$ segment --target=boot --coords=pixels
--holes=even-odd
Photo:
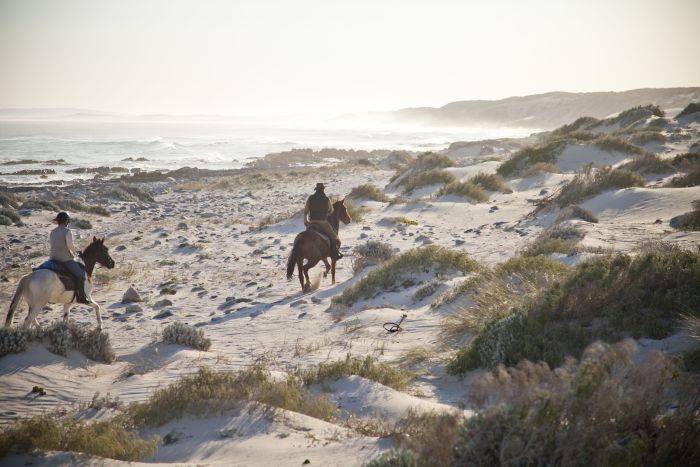
[[[340,243],[338,240],[335,245],[334,252],[335,260],[341,259],[344,255],[340,252]]]
[[[83,304],[87,304],[91,303],[87,300],[87,294],[85,288],[85,283],[86,283],[85,279],[79,279],[76,283],[76,302]]]

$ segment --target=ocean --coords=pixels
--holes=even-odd
[[[240,168],[252,159],[295,148],[394,149],[417,151],[442,150],[455,141],[467,141],[494,138],[527,136],[533,129],[429,128],[413,128],[397,126],[366,127],[320,124],[285,124],[222,122],[164,122],[44,121],[0,121],[0,183],[31,183],[93,177],[93,174],[70,174],[65,172],[72,168],[105,166],[147,170],[172,169],[186,166],[213,169]],[[11,174],[17,170],[53,169],[56,173],[43,177]],[[19,160],[32,160],[40,163],[10,163]],[[61,159],[66,162],[58,165],[47,162]]]

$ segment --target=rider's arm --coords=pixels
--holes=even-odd
[[[327,216],[329,216],[333,213],[334,209],[331,201],[329,197],[328,202]]]
[[[73,241],[72,234],[70,230],[68,230],[65,237],[67,246],[70,252],[73,256],[76,256],[76,249],[73,243]]]
[[[310,211],[310,207],[309,200],[307,199],[304,210],[304,223],[306,226],[309,222],[308,219],[308,215]]]

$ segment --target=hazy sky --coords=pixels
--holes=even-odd
[[[572,91],[622,90],[643,87],[700,86],[700,0],[557,0],[549,1],[503,0],[474,1],[302,0],[274,1],[221,0],[0,0],[0,107],[74,107],[133,113],[209,113],[236,114],[335,113],[428,105],[437,107],[453,100],[498,98],[557,90]]]

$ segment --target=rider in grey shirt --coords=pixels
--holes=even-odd
[[[86,281],[85,272],[81,265],[73,259],[77,255],[77,251],[74,245],[71,231],[67,226],[70,221],[68,213],[64,212],[60,212],[54,220],[58,225],[49,233],[50,247],[50,259],[61,263],[67,268],[77,281],[76,288],[76,296],[78,303],[89,304],[85,287]]]

